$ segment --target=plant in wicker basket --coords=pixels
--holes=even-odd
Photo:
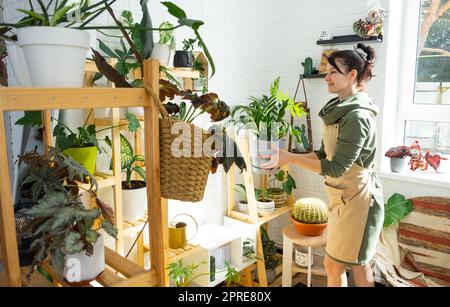
[[[328,217],[328,207],[322,200],[314,198],[303,198],[296,201],[291,217],[292,222],[294,223],[298,232],[304,235],[309,236],[318,236],[322,234],[325,229],[327,225]]]

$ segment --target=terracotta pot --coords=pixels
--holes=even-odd
[[[291,216],[291,220],[294,224],[295,226],[297,231],[301,234],[307,236],[319,236],[323,233],[327,226],[327,223],[321,224],[307,224],[300,222],[296,220]]]

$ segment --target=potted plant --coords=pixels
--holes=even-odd
[[[271,180],[269,180],[269,197],[273,199],[275,203],[275,208],[280,208],[284,206],[286,202],[286,197],[291,194],[296,187],[295,181],[291,175],[287,172],[281,170],[275,174]],[[282,188],[277,188],[273,186],[276,179],[278,181],[282,184]]]
[[[160,37],[159,42],[154,44],[153,52],[152,53],[151,58],[156,58],[160,60],[161,65],[167,66],[171,66],[171,60],[174,56],[173,54],[176,47],[175,36],[174,38],[173,31],[174,25],[167,21],[163,21],[159,27],[160,31]]]
[[[256,259],[255,243],[253,240],[249,239],[245,239],[243,242],[243,255],[244,259],[251,260]]]
[[[197,39],[190,39],[192,38],[183,40],[183,50],[177,50],[175,54],[174,61],[174,67],[192,67],[193,65],[193,53],[194,45],[197,41]]]
[[[275,208],[275,201],[271,198],[269,196],[269,189],[255,189],[255,193],[257,206],[258,214],[262,216],[264,216],[268,215],[273,212],[274,212]]]
[[[314,198],[303,198],[296,201],[294,208],[292,212],[291,219],[299,233],[306,236],[320,236],[324,231],[327,225],[328,217],[328,207],[322,200]]]
[[[7,42],[8,54],[15,77],[21,86],[34,86],[43,87],[47,86],[58,87],[83,87],[83,76],[86,54],[90,46],[90,38],[89,33],[83,30],[87,24],[104,12],[106,8],[103,4],[113,4],[115,0],[103,1],[90,5],[88,0],[82,0],[78,4],[74,3],[68,4],[68,1],[49,1],[45,4],[40,0],[36,3],[29,1],[29,10],[21,9],[16,10],[26,15],[20,21],[14,24],[0,24],[6,27],[11,32],[16,32],[9,36]]]
[[[134,222],[144,217],[147,209],[147,200],[146,177],[145,170],[141,167],[145,161],[144,155],[135,155],[131,145],[124,135],[120,134],[121,156],[121,169],[126,175],[125,179],[122,183],[122,187],[123,219],[129,222]],[[137,173],[141,178],[143,180],[132,180],[133,173]],[[112,147],[111,139],[107,138],[106,139],[107,144]]]
[[[287,93],[284,93],[279,90],[280,82],[279,76],[270,86],[270,96],[264,95],[260,98],[251,97],[249,105],[240,105],[233,108],[231,114],[233,118],[232,123],[241,125],[252,130],[250,146],[250,154],[252,158],[252,166],[254,171],[258,173],[269,174],[273,169],[264,169],[261,165],[270,159],[262,156],[269,156],[274,153],[272,147],[284,148],[286,143],[285,137],[288,133],[293,131],[294,127],[285,118],[286,111],[290,111],[294,118],[299,118],[306,113],[300,103],[296,103]]]
[[[266,230],[264,227],[260,227],[262,245],[263,251],[263,255],[265,264],[267,280],[268,284],[271,284],[275,280],[276,276],[276,268],[282,263],[282,259],[281,255],[277,254],[277,249],[273,240],[269,236]]]
[[[194,79],[193,82],[193,91],[200,92],[204,95],[207,91],[207,80],[204,73],[206,68],[205,68],[203,63],[199,60],[199,55],[194,60],[193,65],[193,69],[197,71],[199,71],[200,78],[198,79]]]
[[[78,128],[78,132],[77,133],[73,131],[67,126],[59,121],[55,127],[53,132],[53,136],[56,137],[56,147],[65,154],[71,157],[87,169],[89,173],[94,174],[97,156],[101,150],[96,135],[100,132],[126,125],[128,125],[129,131],[134,132],[140,128],[140,123],[133,114],[127,113],[126,116],[128,120],[128,124],[123,124],[116,126],[112,126],[96,130],[96,125],[91,125],[87,126],[88,120],[92,113],[92,110],[91,110],[83,126]]]
[[[306,134],[307,133],[305,124],[302,124],[301,127],[297,126],[296,125],[292,131],[295,139],[295,152],[298,153],[307,153],[309,148],[308,141]]]
[[[225,279],[225,283],[227,287],[239,281],[240,277],[239,273],[232,267],[231,267],[229,263],[225,263],[225,269],[217,272],[214,270],[210,272],[204,273],[199,273],[195,274],[195,270],[199,268],[201,264],[207,263],[204,261],[199,264],[192,264],[187,266],[183,265],[181,258],[176,261],[171,263],[167,267],[169,272],[169,276],[174,284],[178,287],[185,287],[189,286],[192,281],[201,276],[209,275],[214,277],[216,273],[226,272]]]
[[[37,203],[31,207],[20,211],[21,215],[31,218],[33,222],[29,225],[35,238],[31,245],[31,249],[35,252],[30,274],[34,271],[35,266],[47,260],[48,255],[57,273],[69,282],[78,283],[85,283],[92,280],[105,269],[103,241],[100,229],[116,238],[117,230],[112,226],[113,216],[112,209],[97,197],[97,208],[87,209],[82,203],[79,192],[81,187],[75,180],[83,180],[86,176],[90,178],[90,188],[85,190],[96,197],[94,189],[97,185],[95,180],[84,168],[69,157],[64,155],[56,149],[52,148],[47,158],[34,152],[21,156],[20,161],[27,163],[29,167],[29,172],[22,184],[31,184],[32,197]]]
[[[274,212],[275,208],[275,203],[273,199],[269,197],[269,189],[255,189],[255,195],[257,207],[258,214],[264,216]],[[240,212],[248,213],[248,205],[245,185],[241,184],[237,184],[234,190],[238,192],[241,196],[241,200],[239,201],[238,208]]]
[[[386,157],[390,158],[390,167],[392,172],[402,172],[406,164],[406,158],[407,156],[411,156],[410,153],[410,148],[406,146],[397,146],[399,147],[394,147],[389,149],[385,154]]]

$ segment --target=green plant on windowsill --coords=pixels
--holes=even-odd
[[[201,262],[200,264],[192,264],[184,267],[182,260],[180,259],[176,261],[171,263],[166,267],[169,271],[169,276],[177,287],[187,287],[192,281],[201,276],[207,276],[216,274],[226,272],[225,278],[225,282],[226,286],[230,286],[234,283],[238,282],[240,278],[239,273],[234,268],[229,265],[229,263],[225,263],[226,267],[224,270],[216,272],[206,273],[201,273],[194,275],[194,271],[202,264],[206,264],[206,261]]]

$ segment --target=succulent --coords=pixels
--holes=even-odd
[[[328,208],[326,204],[322,200],[314,198],[303,198],[296,201],[292,214],[293,218],[298,221],[303,223],[310,224],[322,224],[327,222],[328,218]]]

